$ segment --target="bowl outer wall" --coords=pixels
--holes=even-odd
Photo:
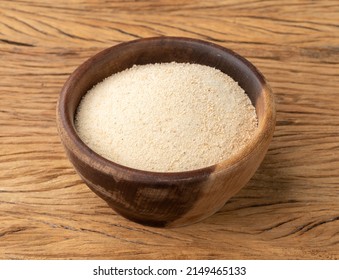
[[[171,37],[157,37],[137,40],[117,45],[101,52],[91,58],[81,65],[74,71],[66,82],[60,95],[57,108],[57,123],[59,133],[67,154],[79,174],[90,188],[107,202],[117,212],[130,219],[144,224],[156,226],[178,226],[198,221],[212,214],[221,208],[227,200],[241,189],[249,180],[260,164],[266,152],[274,131],[275,121],[275,112],[274,99],[271,90],[260,72],[249,62],[232,51],[214,44],[194,39]],[[197,63],[215,67],[228,74],[244,88],[256,108],[259,121],[259,128],[252,140],[241,152],[227,160],[216,165],[197,170],[187,172],[165,173],[141,171],[119,165],[103,158],[87,147],[78,136],[74,127],[74,115],[82,96],[93,86],[108,76],[137,64],[142,64],[171,61]]]

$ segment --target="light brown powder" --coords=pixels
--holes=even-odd
[[[221,162],[237,152],[246,145],[255,132],[257,125],[257,118],[255,110],[248,97],[240,86],[231,78],[217,69],[203,65],[171,62],[171,63],[151,64],[133,67],[109,77],[89,90],[80,103],[77,113],[75,123],[80,138],[95,152],[112,161],[130,167],[143,170],[162,172],[173,172],[193,170],[209,166]]]

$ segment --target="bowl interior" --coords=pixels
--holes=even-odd
[[[255,107],[258,118],[259,126],[257,135],[249,147],[248,151],[261,143],[260,137],[263,138],[263,134],[270,134],[264,130],[269,130],[267,123],[269,119],[273,119],[274,109],[267,110],[273,101],[270,90],[261,74],[253,65],[243,58],[232,51],[214,44],[194,39],[171,37],[159,37],[157,38],[147,38],[120,44],[102,51],[88,60],[83,64],[77,68],[69,78],[62,91],[59,102],[59,113],[62,117],[63,124],[79,145],[85,145],[76,134],[74,123],[74,119],[77,108],[81,99],[86,93],[90,89],[105,78],[113,74],[136,65],[166,62],[182,62],[195,63],[215,67],[233,78],[243,88]],[[229,164],[233,163],[235,161],[230,161]]]

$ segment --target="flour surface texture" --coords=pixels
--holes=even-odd
[[[87,92],[80,102],[77,112],[75,122],[76,129],[82,141],[98,154],[116,163],[137,169],[160,172],[177,172],[197,169],[213,165],[226,159],[236,153],[246,145],[257,129],[257,118],[255,110],[248,97],[240,86],[231,78],[217,69],[203,65],[173,62],[157,64],[139,65],[110,76]]]

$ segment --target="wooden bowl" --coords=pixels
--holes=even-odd
[[[57,107],[57,127],[68,157],[81,177],[91,190],[106,201],[110,207],[123,216],[131,220],[145,225],[163,227],[188,225],[203,219],[211,215],[220,209],[228,199],[237,193],[249,180],[259,166],[265,155],[274,132],[275,122],[275,108],[273,95],[262,74],[247,60],[230,50],[214,44],[194,39],[171,37],[157,37],[137,40],[116,45],[101,52],[89,59],[75,70],[66,82],[61,92]],[[96,84],[112,74],[137,65],[172,61],[196,63],[211,66],[219,69],[233,78],[245,90],[255,107],[259,123],[257,132],[245,148],[232,157],[218,164],[197,170],[172,173],[149,172],[126,167],[110,161],[100,156],[83,143],[77,134],[74,124],[74,119],[77,107],[84,94]]]

